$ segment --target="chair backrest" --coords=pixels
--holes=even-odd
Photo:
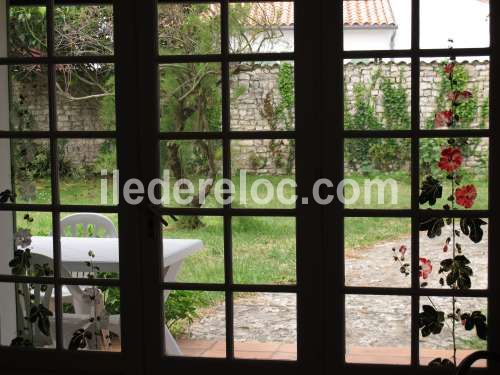
[[[47,284],[37,283],[16,283],[17,295],[16,303],[18,310],[18,324],[24,325],[26,321],[24,317],[29,316],[32,306],[41,305],[48,309],[52,307],[51,303],[54,287],[48,278]],[[25,328],[32,334],[33,343],[38,346],[49,346],[54,344],[52,336],[54,333],[54,327],[52,327],[48,336],[42,333],[36,324],[31,324]],[[47,265],[53,269],[53,260],[46,256],[32,252],[30,261],[32,269],[36,265],[42,266]],[[71,293],[79,294],[83,293],[78,286],[71,286]],[[61,269],[61,277],[72,277],[66,270]]]
[[[77,285],[65,285],[64,288],[67,288],[71,294],[74,309],[76,314],[90,315],[92,307],[96,309],[99,316],[104,309],[104,303],[102,293],[99,289],[91,287],[84,289]],[[53,260],[47,256],[35,253],[32,253],[31,258],[31,264],[33,265],[37,264],[42,265],[46,264],[53,265]],[[49,308],[49,303],[52,296],[53,286],[49,284],[41,302],[45,307]],[[62,278],[71,278],[72,276],[70,272],[65,269],[63,265],[60,265],[60,272]],[[93,300],[89,299],[92,295]]]
[[[71,236],[76,237],[82,236],[87,237],[117,238],[118,234],[116,228],[110,219],[103,215],[95,213],[76,213],[63,218],[60,223],[61,227],[61,235],[62,237],[66,236],[67,231],[69,230]]]

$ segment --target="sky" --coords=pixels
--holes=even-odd
[[[489,3],[478,0],[420,0],[421,8],[421,48],[449,48],[448,38],[454,39],[454,48],[485,47],[489,45]],[[396,43],[396,49],[405,49],[410,47],[411,24],[410,9],[411,0],[390,0],[398,27]]]

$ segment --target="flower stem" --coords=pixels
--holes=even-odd
[[[456,368],[457,364],[457,356],[456,335],[456,321],[455,317],[456,311],[456,299],[454,295],[452,298],[452,329],[453,351],[453,362]],[[456,254],[456,240],[455,223],[455,219],[453,216],[452,221],[452,257],[454,261]],[[453,175],[452,182],[452,196],[454,196],[455,186],[455,175]],[[452,209],[455,209],[455,201],[453,198],[452,203]],[[456,281],[454,287],[452,288],[456,288]]]

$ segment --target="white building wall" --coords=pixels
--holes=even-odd
[[[391,50],[391,39],[395,30],[393,29],[384,29],[364,28],[354,29],[346,28],[344,31],[344,50]]]
[[[13,338],[17,336],[16,331],[15,296],[13,284],[0,283],[0,343],[4,345],[9,344]],[[8,263],[12,257],[13,231],[13,217],[11,213],[5,212],[0,212],[0,274],[10,274],[10,269]],[[9,101],[8,78],[8,70],[7,66],[0,66],[0,130],[9,130]],[[0,192],[11,188],[10,155],[10,144],[8,140],[0,140]],[[0,0],[0,56],[7,56],[7,51],[6,0]]]

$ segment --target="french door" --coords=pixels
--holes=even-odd
[[[433,356],[451,358],[459,340],[459,356],[481,347],[498,352],[497,325],[499,276],[492,270],[498,265],[496,223],[496,146],[497,83],[498,3],[491,1],[486,19],[492,30],[487,44],[425,45],[423,33],[430,10],[422,0],[364,1],[231,1],[0,0],[0,124],[2,201],[0,205],[3,254],[0,258],[1,338],[0,367],[15,373],[63,373],[154,374],[185,371],[268,373],[427,372]],[[443,149],[461,147],[465,186],[476,186],[476,208],[448,211],[445,174],[437,213],[420,201],[422,183],[435,173]],[[438,273],[446,245],[456,257],[457,232],[463,218],[475,220],[469,230],[483,227],[481,241],[469,240],[475,261],[482,265],[472,288],[441,288]],[[419,319],[425,304],[446,311],[463,305],[463,313],[480,312],[488,318],[488,341],[455,334],[456,319],[447,318],[443,333],[453,332],[453,342],[423,339]],[[102,331],[89,314],[91,339],[67,324],[78,313],[71,301],[73,289],[102,294],[111,325]],[[376,178],[396,180],[396,203],[377,203],[377,192],[354,203],[342,203],[338,196],[352,196],[353,184]],[[81,213],[108,218],[117,230],[113,239],[97,232],[93,243],[77,237],[93,237],[83,227],[70,234],[65,228],[66,217]],[[479,98],[466,110],[439,89],[449,63],[455,60],[463,88]],[[444,113],[449,99],[470,122],[462,128],[430,129],[436,111]],[[12,256],[26,254],[26,248],[36,255],[47,249],[45,274],[31,264],[13,270]],[[81,270],[67,259],[79,242],[88,246]],[[422,230],[429,219],[443,231],[443,242],[432,242]],[[37,324],[44,312],[47,307],[51,332],[46,336]],[[18,336],[29,341],[35,348],[14,348],[10,345]],[[82,344],[79,350],[67,350],[74,337]],[[23,228],[31,231],[31,243],[22,242]],[[115,254],[113,261],[101,261],[102,253]],[[32,323],[26,313],[35,305]],[[15,39],[24,29],[32,35]],[[439,246],[439,259],[432,258]]]
[[[475,350],[498,350],[496,313],[497,309],[498,277],[492,268],[497,260],[494,249],[498,240],[495,234],[497,201],[492,193],[496,180],[494,176],[498,132],[492,120],[496,117],[495,77],[498,67],[496,50],[498,23],[495,19],[497,2],[483,2],[478,9],[472,2],[404,1],[378,2],[377,8],[367,9],[367,2],[351,1],[325,3],[323,23],[326,28],[323,49],[327,66],[323,72],[327,77],[323,96],[325,133],[321,135],[325,175],[335,182],[345,179],[347,193],[345,202],[327,207],[324,222],[326,264],[332,272],[325,272],[330,295],[326,302],[327,336],[333,338],[327,368],[339,371],[398,373],[405,370],[414,373],[429,371],[430,366],[459,363],[463,357]],[[488,335],[468,336],[465,310],[481,311],[488,320]],[[449,275],[448,264],[457,264],[465,256],[473,281],[462,284]],[[373,195],[373,179],[395,180],[398,188],[392,191],[393,200]],[[445,162],[447,151],[460,152],[460,164],[450,170]],[[463,224],[470,220],[480,223],[483,228],[473,240]],[[458,31],[465,23],[474,24],[475,38],[467,40]],[[428,312],[444,315],[435,328],[429,329]],[[459,195],[465,189],[475,190],[474,200],[465,203]],[[482,121],[478,111],[481,101],[490,103]],[[486,87],[482,87],[475,74],[484,67]],[[366,29],[379,29],[380,39],[370,39]],[[461,91],[475,102],[455,100]],[[436,182],[437,194],[430,198],[428,187]],[[482,144],[480,153],[471,149],[473,144]],[[444,113],[450,116],[450,122],[439,121]],[[470,118],[463,111],[464,106],[471,106]],[[380,164],[380,157],[390,163]],[[481,166],[472,160],[483,160]]]
[[[318,168],[307,168],[318,155],[313,151],[314,137],[305,135],[313,112],[304,103],[313,99],[312,82],[308,61],[313,62],[312,54],[297,52],[308,47],[300,38],[300,23],[306,23],[307,6],[302,2],[225,2],[181,3],[168,1],[143,7],[141,18],[155,20],[140,27],[139,38],[144,41],[140,54],[141,92],[159,96],[144,102],[144,122],[153,125],[141,138],[144,158],[149,161],[143,169],[147,181],[158,177],[167,167],[175,178],[187,178],[194,182],[200,177],[225,179],[208,194],[204,188],[194,188],[205,195],[192,204],[165,203],[154,210],[154,230],[142,246],[157,250],[145,258],[145,268],[156,271],[144,274],[146,316],[144,330],[148,333],[145,362],[151,374],[166,371],[254,371],[260,368],[267,371],[299,372],[307,366],[321,368],[321,350],[312,343],[321,341],[320,308],[315,308],[318,293],[311,276],[319,274],[321,254],[317,250],[321,241],[320,228],[306,219],[319,207],[303,205],[299,202],[256,201],[251,195],[250,184],[260,179],[271,177],[275,186],[289,182],[297,182],[292,194],[306,197],[307,185],[321,174]],[[204,314],[173,347],[169,336],[177,327],[154,317],[169,316],[169,301],[191,296],[211,301]],[[185,272],[191,265],[187,258],[177,278],[168,275],[169,238],[199,238],[206,244],[194,273]],[[191,41],[172,34],[170,17],[176,12],[186,12],[180,27],[187,27],[190,15],[205,14],[203,34],[193,24]],[[206,108],[199,115],[207,116],[207,111],[216,109],[216,117],[208,118],[205,124],[181,121],[178,114],[188,112],[191,105],[183,100],[186,94]],[[178,162],[200,157],[202,173]],[[287,93],[293,97],[286,109],[279,107]],[[283,26],[279,32],[268,28],[271,19]],[[178,93],[169,92],[168,84],[175,86],[184,85]],[[216,43],[205,46],[206,32]],[[226,199],[214,201],[214,194]],[[160,225],[158,214],[167,222]],[[206,204],[199,204],[207,195]],[[189,94],[194,87],[196,94]]]

